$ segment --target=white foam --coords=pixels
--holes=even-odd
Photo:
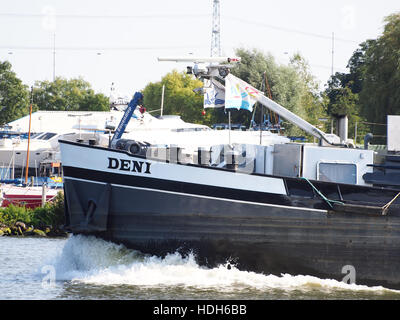
[[[66,243],[60,255],[56,257],[54,263],[57,280],[67,280],[100,285],[127,285],[150,286],[180,286],[200,288],[215,288],[226,291],[245,289],[269,290],[273,289],[290,290],[319,290],[326,291],[338,289],[342,290],[363,291],[378,293],[397,292],[381,287],[369,287],[361,285],[350,284],[330,279],[321,279],[311,276],[282,274],[281,276],[267,275],[251,272],[241,271],[233,266],[228,270],[228,263],[211,269],[197,265],[194,255],[183,257],[177,253],[168,255],[164,258],[153,256],[145,256],[139,252],[94,237],[72,236]]]

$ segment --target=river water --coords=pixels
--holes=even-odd
[[[345,300],[377,299],[394,300],[400,299],[400,291],[391,290],[381,287],[369,287],[353,284],[348,284],[335,280],[321,279],[306,275],[302,276],[285,275],[277,276],[240,271],[233,267],[229,269],[224,265],[211,269],[197,265],[193,256],[182,257],[178,254],[169,255],[163,259],[153,256],[145,256],[139,252],[93,237],[71,236],[67,239],[0,237],[0,300],[35,300],[84,299],[88,300],[99,299],[168,300],[195,300],[199,299],[214,300],[312,300],[316,299]]]

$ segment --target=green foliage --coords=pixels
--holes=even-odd
[[[52,202],[47,202],[44,207],[38,207],[34,209],[27,208],[23,206],[19,206],[9,205],[8,207],[0,209],[0,223],[9,226],[13,226],[16,222],[20,221],[26,224],[30,224],[35,227],[41,227],[46,225],[59,226],[64,224],[64,197],[62,192],[59,192],[55,198]]]
[[[7,123],[26,115],[29,113],[29,90],[27,86],[23,84],[21,80],[17,78],[15,73],[11,69],[11,64],[7,61],[3,62],[0,62],[0,125]]]
[[[377,39],[368,40],[360,44],[359,48],[354,52],[348,63],[349,73],[337,73],[330,79],[325,93],[329,100],[328,105],[328,113],[334,116],[344,114],[349,116],[350,131],[351,133],[356,122],[365,122],[386,124],[387,119],[387,115],[393,115],[400,114],[400,13],[389,15],[385,20],[385,26],[383,34]],[[371,131],[376,135],[386,135],[385,126],[377,126],[373,128],[369,128],[364,124],[358,125],[358,136],[362,136]],[[385,142],[376,140],[375,143],[383,143]]]
[[[358,95],[353,93],[349,87],[339,88],[331,90],[332,97],[329,104],[328,109],[329,114],[333,115],[336,117],[340,116],[357,114],[356,105],[358,99]]]
[[[0,215],[0,222],[6,225],[11,226],[15,224],[18,221],[24,222],[26,224],[30,224],[32,221],[32,210],[24,207],[20,206],[9,205],[9,206],[5,208],[1,208]]]
[[[321,123],[320,118],[327,118],[326,102],[324,98],[319,91],[319,85],[312,74],[311,74],[309,65],[307,61],[297,52],[291,59],[290,65],[295,69],[301,80],[299,84],[301,90],[300,101],[299,105],[302,110],[298,112],[310,123],[321,128],[324,132],[328,128],[324,128],[324,123]]]
[[[268,86],[269,86],[272,99],[297,115],[315,124],[319,123],[318,118],[325,116],[324,106],[321,98],[318,93],[318,85],[309,71],[308,63],[298,54],[294,55],[291,60],[291,64],[287,66],[283,65],[278,65],[271,54],[266,55],[256,49],[250,51],[245,49],[238,49],[235,54],[241,57],[241,63],[232,69],[232,73],[258,89],[265,88],[264,91],[268,97]],[[301,130],[290,123],[286,122],[284,126],[288,135],[296,135],[305,134]],[[246,125],[249,124],[249,116],[245,111],[241,111],[242,117],[240,122],[246,121]],[[260,117],[260,108],[257,108],[255,115],[256,122]],[[267,84],[263,84],[264,72]],[[277,117],[271,114],[271,120]]]
[[[33,210],[32,215],[32,224],[36,227],[42,226],[45,225],[51,225],[54,221],[55,217],[55,213],[51,211],[51,206],[47,202],[44,207],[38,207]]]
[[[326,116],[323,100],[318,93],[318,86],[310,72],[307,62],[298,54],[293,57],[292,62],[289,66],[278,65],[271,54],[266,55],[257,50],[238,49],[235,54],[241,57],[241,63],[231,69],[231,73],[247,82],[256,88],[264,87],[267,93],[267,85],[271,89],[272,99],[284,106],[299,116],[304,118],[315,124],[319,123],[318,118]],[[162,78],[160,82],[148,84],[143,91],[144,97],[144,104],[149,111],[159,109],[161,104],[162,86],[165,85],[164,114],[173,114],[180,115],[184,121],[199,123],[210,125],[214,123],[228,123],[228,116],[224,108],[212,109],[206,109],[206,115],[202,115],[203,107],[203,96],[193,92],[192,90],[203,86],[201,82],[186,74],[173,71]],[[244,110],[231,110],[232,123],[239,123],[249,126],[252,114]],[[305,133],[290,123],[285,123],[286,133],[292,135]],[[260,108],[256,106],[254,117],[258,123],[260,117]],[[278,117],[271,114],[271,119],[277,121]],[[268,84],[264,83],[264,73]],[[264,113],[269,111],[264,108]]]
[[[102,94],[96,94],[91,88],[89,83],[80,78],[68,80],[59,77],[54,81],[37,81],[33,90],[33,111],[39,110],[47,110],[64,111],[68,110],[79,111],[109,111],[109,99]],[[27,86],[23,84],[21,80],[17,78],[15,73],[11,69],[11,65],[8,61],[0,62],[0,125],[10,122],[29,114],[30,96],[30,92]]]
[[[374,45],[375,40],[369,40],[360,44],[359,48],[354,52],[348,63],[349,73],[343,73],[337,72],[328,82],[328,86],[324,93],[327,100],[327,108],[328,114],[334,117],[345,115],[347,115],[349,120],[349,132],[353,134],[356,123],[358,123],[357,132],[358,130],[358,136],[364,136],[369,130],[362,122],[366,120],[362,115],[362,106],[360,103],[360,93],[363,89],[365,69],[365,55],[367,50]]]
[[[40,227],[46,225],[59,226],[64,224],[64,197],[62,192],[59,192],[55,198],[52,202],[48,202],[42,207],[36,207],[32,212],[32,224],[36,227]]]
[[[58,226],[64,224],[65,224],[64,205],[64,196],[63,192],[58,192],[56,196],[53,200],[52,202],[49,202],[45,205],[48,205],[48,209],[52,218],[52,223],[50,224],[54,226]]]
[[[34,229],[36,230],[33,230],[33,233],[38,236],[43,237],[47,236],[45,235],[47,234],[43,231],[38,229]]]
[[[372,122],[386,123],[386,116],[400,114],[400,13],[388,16],[385,20],[386,24],[382,36],[370,44],[364,55],[364,65],[363,74],[364,78],[362,91],[360,93],[360,103],[362,115]]]
[[[156,83],[149,83],[143,91],[144,97],[144,104],[149,111],[159,109],[161,105],[162,87],[165,84],[164,99],[164,109],[163,114],[178,115],[185,121],[196,123],[203,123],[204,119],[202,114],[203,102],[203,96],[196,93],[192,90],[203,86],[202,82],[183,72],[180,73],[175,70],[163,77],[161,81]]]
[[[95,94],[89,83],[85,81],[81,78],[68,80],[60,77],[56,77],[55,81],[36,81],[33,93],[33,99],[36,106],[41,110],[70,111],[109,111],[109,99],[102,94]]]

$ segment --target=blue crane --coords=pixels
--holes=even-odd
[[[110,142],[110,147],[113,147],[117,141],[121,138],[126,128],[126,127],[130,120],[136,107],[142,103],[143,99],[143,94],[140,92],[136,92],[133,97],[131,101],[130,101],[120,122]]]

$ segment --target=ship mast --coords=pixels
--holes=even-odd
[[[25,182],[25,186],[27,183],[28,179],[29,163],[30,147],[31,129],[31,122],[32,110],[33,92],[33,86],[31,89],[31,98],[29,112],[29,122],[28,139],[27,150],[26,163]]]

